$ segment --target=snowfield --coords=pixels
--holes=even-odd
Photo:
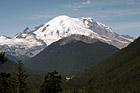
[[[83,17],[79,18],[73,18],[63,15],[64,16],[59,16],[44,24],[37,27],[32,31],[28,28],[26,28],[23,32],[19,33],[13,37],[12,38],[4,36],[0,36],[0,48],[9,53],[10,54],[18,56],[19,55],[24,55],[32,57],[39,53],[41,51],[49,45],[54,42],[65,37],[75,34],[89,36],[89,37],[98,39],[103,42],[113,45],[119,48],[123,48],[127,46],[128,44],[134,40],[134,38],[122,35],[120,35],[116,33],[109,27],[97,21],[92,18],[86,17],[88,18]]]

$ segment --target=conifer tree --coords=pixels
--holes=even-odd
[[[0,93],[9,93],[10,86],[9,85],[9,79],[11,75],[9,73],[5,73],[1,72],[0,75]],[[4,64],[7,60],[5,57],[5,52],[1,52],[0,55],[0,64]]]
[[[19,93],[28,93],[27,90],[28,92],[28,88],[26,80],[28,76],[25,72],[25,70],[23,70],[23,62],[22,64],[20,60],[18,61],[17,72],[15,73],[16,77],[16,92]]]
[[[1,52],[0,55],[0,64],[4,64],[7,60],[5,57],[5,52]]]
[[[55,69],[53,72],[49,72],[44,76],[44,80],[42,82],[40,89],[41,93],[58,93],[62,91],[61,84],[61,75],[57,75],[58,73]]]
[[[11,75],[8,73],[9,74],[5,73],[0,73],[0,93],[9,93],[10,91],[10,84],[9,79]]]

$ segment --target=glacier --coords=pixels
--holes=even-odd
[[[113,29],[101,23],[90,17],[71,18],[71,17],[63,15],[59,16],[58,16],[48,22],[44,23],[37,27],[35,27],[35,29],[31,31],[28,27],[22,32],[15,35],[14,37],[0,36],[0,49],[3,49],[0,51],[4,51],[8,53],[9,54],[16,56],[21,55],[25,55],[31,57],[35,56],[37,54],[45,48],[54,42],[66,37],[73,35],[83,35],[88,36],[95,39],[99,39],[101,41],[117,47],[120,48],[120,49],[125,47],[130,43],[134,41],[134,38],[129,36],[124,35],[120,35],[116,33],[115,33]]]

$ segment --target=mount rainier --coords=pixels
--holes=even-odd
[[[13,37],[1,36],[0,37],[0,48],[3,51],[7,52],[7,53],[15,56],[24,55],[31,57],[35,56],[37,54],[52,43],[59,40],[63,38],[74,34],[81,35],[89,36],[89,37],[98,39],[103,42],[113,45],[119,48],[123,48],[127,46],[127,45],[135,39],[131,37],[124,35],[120,35],[116,33],[109,27],[91,18],[87,18],[83,17],[79,18],[73,18],[66,16],[58,16],[50,21],[37,27],[32,31],[27,27],[23,32],[19,33]]]

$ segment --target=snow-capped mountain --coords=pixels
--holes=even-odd
[[[29,28],[27,28],[21,33],[19,33],[15,36],[11,38],[4,36],[0,36],[0,48],[4,50],[2,51],[10,52],[10,54],[17,55],[26,55],[31,57],[35,55],[52,43],[58,40],[71,35],[76,34],[88,36],[92,38],[94,38],[99,39],[99,40],[115,46],[119,48],[121,48],[125,47],[131,42],[135,39],[133,38],[128,36],[116,34],[111,28],[91,18],[83,18],[85,17],[77,18],[73,18],[66,16],[58,16],[50,21],[37,27],[32,31],[31,32]]]
[[[67,16],[59,16],[57,17],[43,25],[39,28],[35,30],[34,31],[34,32],[37,36],[38,39],[42,39],[48,45],[49,45],[53,42],[65,37],[69,36],[73,34],[78,34],[88,36],[92,38],[96,38],[102,40],[100,41],[106,42],[120,48],[122,48],[126,46],[135,39],[131,38],[127,38],[127,37],[116,34],[111,28],[91,18],[83,18],[85,17],[79,18],[71,18]]]
[[[35,34],[31,32],[27,27],[22,33],[19,33],[15,36],[11,38],[9,38],[5,36],[0,36],[0,49],[1,49],[9,54],[16,56],[20,55],[24,55],[31,56],[31,57],[38,53],[43,49],[46,47],[46,43],[42,40],[41,39],[37,39]]]

